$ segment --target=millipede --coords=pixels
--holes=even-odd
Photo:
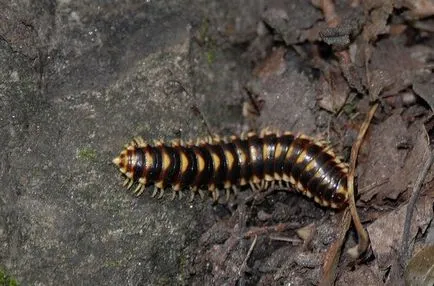
[[[263,131],[259,134],[251,132],[241,137],[232,136],[226,139],[215,136],[193,142],[191,141],[185,143],[180,140],[174,140],[169,144],[165,144],[161,141],[156,141],[153,146],[147,143],[141,138],[135,138],[113,161],[126,177],[125,184],[129,189],[136,182],[135,194],[140,195],[148,184],[155,184],[153,196],[160,192],[161,197],[167,187],[172,187],[174,198],[178,192],[180,196],[183,189],[190,189],[192,197],[198,192],[203,198],[204,191],[209,191],[214,200],[219,200],[219,190],[225,190],[228,198],[231,192],[236,192],[240,186],[250,185],[253,190],[262,190],[277,184],[287,183],[294,189],[309,197],[322,206],[337,209],[343,208],[348,203],[347,180],[348,167],[334,152],[329,145],[322,141],[316,141],[303,134],[283,133]]]
[[[322,206],[334,209],[343,209],[349,206],[361,241],[360,254],[366,250],[368,238],[360,224],[354,202],[354,198],[348,186],[348,165],[337,155],[326,141],[314,139],[306,135],[289,132],[274,132],[266,129],[258,133],[250,132],[239,137],[235,136],[224,138],[217,136],[212,136],[194,141],[173,140],[168,144],[158,140],[150,144],[140,137],[134,138],[113,161],[126,178],[124,184],[129,189],[136,184],[134,192],[138,195],[142,194],[148,185],[154,185],[153,197],[158,194],[162,197],[165,189],[172,188],[173,198],[178,194],[181,198],[182,190],[190,189],[192,198],[198,193],[202,198],[207,191],[217,202],[219,198],[220,190],[225,190],[227,199],[241,187],[248,185],[255,191],[267,189],[276,185],[286,185],[310,198]]]

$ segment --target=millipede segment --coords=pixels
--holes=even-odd
[[[125,184],[129,189],[136,182],[135,194],[140,195],[147,185],[155,184],[154,197],[159,191],[161,197],[166,188],[172,188],[174,196],[181,195],[183,189],[191,189],[192,199],[197,192],[203,197],[205,191],[210,192],[215,201],[219,199],[219,190],[225,190],[227,198],[240,186],[250,185],[254,190],[262,190],[275,183],[288,183],[295,189],[305,195],[312,198],[322,206],[334,208],[342,208],[348,204],[349,197],[347,189],[347,165],[339,159],[328,145],[320,141],[316,141],[305,135],[286,132],[282,134],[264,131],[259,134],[249,133],[245,136],[238,137],[234,136],[223,140],[217,137],[185,143],[180,140],[175,140],[168,144],[158,141],[151,145],[140,138],[135,138],[113,161],[126,177]]]

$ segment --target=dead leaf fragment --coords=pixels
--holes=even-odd
[[[430,52],[426,49],[421,49],[417,46],[405,47],[402,42],[404,40],[397,38],[383,40],[378,42],[373,52],[369,68],[371,72],[369,76],[370,79],[368,88],[371,96],[375,98],[377,96],[381,93],[385,96],[388,95],[394,95],[410,86],[416,77],[425,73],[425,63]]]
[[[366,11],[371,11],[368,19],[362,33],[366,43],[377,39],[378,35],[385,34],[389,32],[388,20],[390,16],[393,11],[393,6],[392,1],[388,0],[383,1],[373,0],[368,0],[362,2]]]
[[[341,72],[337,67],[331,67],[321,78],[319,82],[319,90],[320,98],[318,102],[319,106],[324,109],[331,112],[337,112],[342,108],[345,103],[350,91],[348,84]]]
[[[278,76],[282,74],[286,71],[287,65],[285,59],[286,48],[281,47],[274,50],[262,63],[255,67],[253,71],[253,75],[262,79],[275,75]]]
[[[402,6],[410,10],[404,14],[409,18],[413,20],[429,17],[433,15],[434,15],[434,1],[430,0],[403,0],[402,2]]]
[[[285,1],[270,1],[267,4],[267,8],[262,15],[263,20],[269,26],[276,31],[276,34],[280,35],[287,45],[295,44],[303,41],[302,36],[303,32],[311,28],[312,24],[316,22],[322,18],[320,11],[311,5],[309,1],[301,0],[287,0]]]
[[[362,153],[368,152],[367,158],[362,158],[365,163],[358,166],[359,190],[368,189],[368,186],[376,185],[376,187],[364,193],[360,193],[362,201],[370,201],[376,196],[374,204],[379,205],[383,204],[383,199],[387,198],[396,200],[400,194],[407,190],[408,186],[417,176],[418,168],[422,161],[426,144],[426,140],[420,142],[419,137],[422,132],[422,128],[420,125],[419,130],[406,128],[405,123],[400,114],[395,113],[379,126],[373,125],[371,129],[370,136],[367,138],[366,145],[369,150],[362,149]],[[411,151],[398,149],[398,143],[401,138],[408,138],[418,138]],[[379,182],[387,182],[379,186]]]
[[[398,254],[397,250],[401,244],[401,240],[407,207],[407,203],[398,209],[391,212],[378,219],[367,228],[371,242],[372,249],[377,259],[378,265],[380,269],[385,269],[391,265],[392,261],[396,260]],[[416,235],[419,229],[424,229],[431,219],[432,215],[432,202],[425,200],[420,200],[417,204],[412,221],[410,233],[411,233],[410,237],[414,238]]]
[[[413,89],[415,93],[425,100],[425,101],[430,107],[433,112],[434,112],[434,78],[431,73],[431,75],[430,76],[420,77],[416,78],[415,82],[413,84]]]
[[[405,275],[406,285],[434,285],[434,245],[431,245],[424,248],[420,251],[410,260],[408,265],[405,271]]]

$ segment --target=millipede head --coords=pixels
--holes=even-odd
[[[131,172],[127,172],[128,156],[128,149],[124,149],[119,155],[120,156],[115,157],[112,161],[119,169],[119,170],[129,178],[133,175],[132,174]],[[128,176],[129,175],[131,176]]]
[[[124,149],[120,154],[120,155],[116,157],[111,161],[120,168],[124,166],[123,165],[127,155],[127,151]]]

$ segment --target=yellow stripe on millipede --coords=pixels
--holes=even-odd
[[[213,162],[214,168],[214,172],[218,172],[217,171],[219,168],[221,163],[220,159],[218,155],[212,152],[211,153],[211,154]]]
[[[145,153],[145,166],[146,170],[148,170],[152,168],[153,168],[154,164],[153,156],[150,154],[151,153],[147,151],[143,153]]]
[[[198,172],[201,173],[205,168],[205,162],[203,158],[200,154],[196,154],[198,166]]]
[[[234,161],[235,161],[234,157],[231,152],[230,152],[226,150],[225,149],[224,154],[226,159],[228,171],[227,169],[228,174],[233,169]]]
[[[189,163],[188,159],[184,152],[182,151],[180,151],[180,166],[181,174],[184,174],[186,171],[188,167]]]
[[[163,150],[162,153],[162,172],[166,172],[169,167],[171,163],[171,159],[167,153]]]

